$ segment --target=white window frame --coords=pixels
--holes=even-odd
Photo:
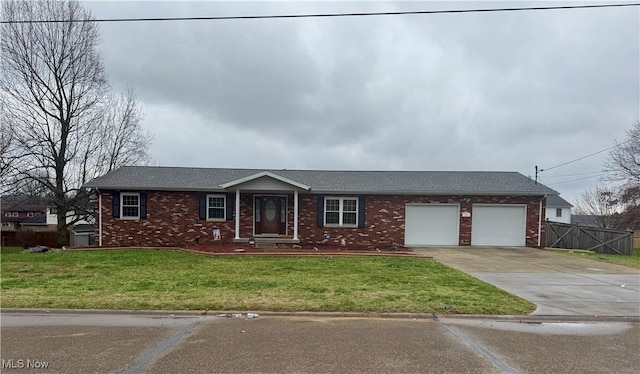
[[[324,226],[329,227],[358,227],[358,223],[359,201],[358,197],[325,197],[324,202]],[[327,204],[328,200],[339,200],[339,223],[327,223]],[[343,221],[344,213],[355,213],[355,223],[351,224],[352,223],[345,224]],[[355,211],[344,211],[344,200],[355,201]],[[335,212],[334,210],[330,212]]]
[[[556,208],[556,211],[555,216],[558,217],[562,217],[562,208]]]
[[[140,201],[140,193],[136,192],[122,192],[120,195],[120,218],[123,219],[140,219],[140,212],[141,208]],[[125,209],[124,200],[125,196],[136,196],[137,198],[138,203],[135,207],[137,207],[137,215],[135,216],[125,216],[124,213],[124,207]],[[125,207],[133,207],[135,206],[133,205],[128,205]]]
[[[207,221],[212,221],[223,222],[227,220],[227,215],[226,217],[227,209],[227,200],[226,195],[213,194],[209,194],[207,195],[206,196],[206,213]],[[211,218],[209,215],[209,211],[210,207],[209,200],[211,198],[221,198],[223,202],[223,208],[222,206],[223,214],[223,218]],[[214,207],[212,208],[217,208],[219,209],[221,207]]]

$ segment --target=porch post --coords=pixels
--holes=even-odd
[[[298,240],[298,191],[294,189],[294,217],[293,238],[294,240]]]
[[[96,191],[99,197],[98,221],[98,246],[102,248],[102,195],[100,190],[96,188]]]
[[[240,191],[238,188],[236,191],[236,196],[235,200],[236,204],[235,209],[235,239],[240,239]]]

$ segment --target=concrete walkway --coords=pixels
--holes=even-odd
[[[538,307],[533,314],[540,315],[634,316],[640,316],[640,270],[622,266],[535,249],[515,247],[510,248],[500,247],[436,247],[415,249],[419,255],[432,257],[443,264],[468,273],[482,280],[535,303]]]

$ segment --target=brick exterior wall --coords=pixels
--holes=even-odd
[[[504,196],[423,196],[365,195],[365,228],[317,227],[317,194],[299,194],[299,215],[298,234],[301,244],[315,244],[321,242],[325,233],[330,234],[330,243],[339,244],[343,238],[349,246],[387,248],[393,246],[404,246],[405,205],[409,203],[451,203],[460,205],[460,212],[472,212],[472,204],[525,204],[527,213],[526,228],[526,247],[537,247],[540,201],[540,197]],[[210,243],[213,239],[213,229],[218,228],[221,232],[223,241],[231,242],[235,235],[235,222],[234,217],[223,222],[199,220],[198,203],[199,192],[187,192],[147,191],[147,219],[121,219],[112,217],[112,191],[102,191],[102,246],[183,246],[195,243],[197,237],[200,243]],[[253,234],[253,202],[254,194],[242,193],[240,215],[240,238],[250,238]],[[471,244],[471,219],[460,215],[459,245],[466,246]],[[293,236],[293,193],[287,196],[287,235]],[[544,246],[544,225],[543,223],[541,241]],[[96,199],[96,222],[98,222],[98,204]],[[96,224],[96,244],[99,233]]]

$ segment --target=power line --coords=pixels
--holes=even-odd
[[[549,168],[539,169],[539,172],[549,171],[550,170],[563,166],[579,161],[584,159],[604,152],[614,148],[620,146],[633,140],[635,140],[635,136],[621,143],[616,144],[607,148],[601,150],[587,155],[570,161],[559,164]]]
[[[570,180],[548,184],[553,186],[556,185],[563,184],[577,181],[589,179],[594,178],[600,176],[598,175],[592,175],[594,176],[589,176],[581,178],[574,179]]]
[[[576,176],[586,175],[597,174],[603,174],[607,172],[605,171],[593,171],[591,172],[578,173],[559,175],[545,175],[545,178],[552,178],[561,177]]]
[[[585,156],[566,162],[549,168],[541,169],[540,172],[551,170],[556,168],[570,164],[598,154],[602,153],[618,146],[619,145],[615,145],[602,150],[601,150]]]
[[[640,3],[624,3],[620,4],[607,4],[585,5],[559,6],[531,7],[503,8],[475,9],[459,9],[416,11],[388,12],[339,13],[323,14],[307,14],[273,15],[235,16],[184,17],[133,18],[94,19],[50,20],[6,20],[0,21],[0,24],[20,24],[43,23],[76,23],[89,21],[94,22],[145,22],[168,21],[189,21],[222,20],[257,19],[303,18],[353,17],[370,16],[415,15],[440,14],[505,12],[524,11],[534,11],[557,10],[598,8],[610,8],[621,7],[640,6]]]
[[[536,183],[538,182],[540,173],[573,163],[604,152],[614,148],[622,145],[636,139],[636,138],[640,139],[640,137],[632,136],[631,138],[621,143],[616,144],[612,146],[596,152],[590,154],[570,161],[559,164],[549,168],[539,168],[536,164],[535,169],[535,179]],[[585,177],[581,179],[586,179]],[[563,181],[559,183],[564,183]]]

